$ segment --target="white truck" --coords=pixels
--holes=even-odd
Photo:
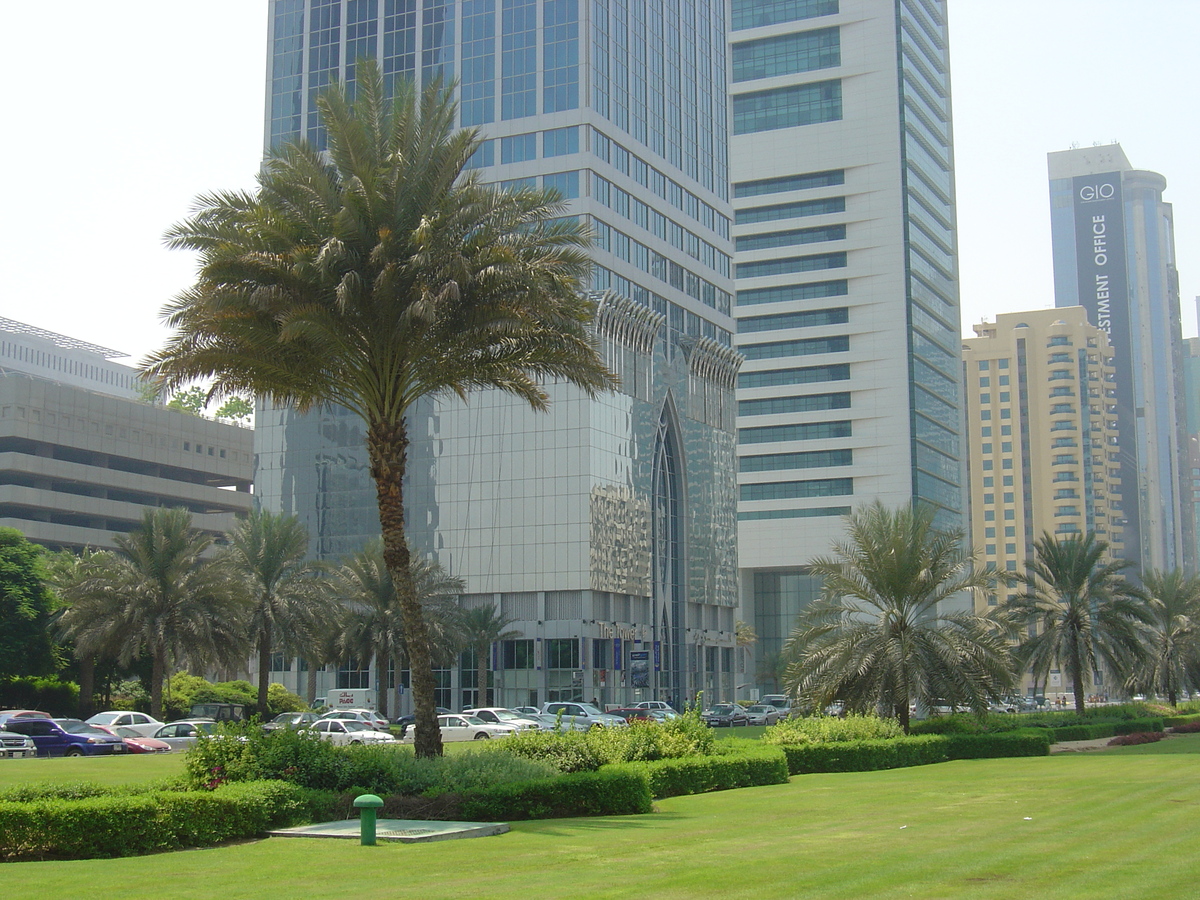
[[[323,705],[331,709],[344,709],[361,708],[376,709],[375,691],[368,689],[344,689],[330,692],[323,700]]]

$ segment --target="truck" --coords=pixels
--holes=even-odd
[[[370,689],[345,689],[330,692],[320,704],[331,709],[376,709],[377,705],[374,691]]]

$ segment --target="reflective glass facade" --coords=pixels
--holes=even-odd
[[[700,690],[731,699],[736,570],[735,389],[740,356],[733,350],[731,218],[727,194],[724,7],[718,0],[670,0],[655,4],[594,0],[273,0],[268,142],[300,135],[321,139],[311,114],[313,92],[335,76],[349,77],[350,46],[378,55],[389,77],[458,77],[461,125],[478,127],[487,140],[471,163],[488,182],[553,186],[568,204],[567,215],[586,217],[596,236],[592,288],[601,306],[595,330],[607,363],[622,379],[622,390],[592,401],[567,386],[551,385],[552,412],[536,415],[511,398],[481,391],[465,403],[424,401],[409,415],[411,450],[406,494],[412,545],[467,581],[466,605],[492,605],[514,620],[523,637],[492,655],[493,701],[513,705],[569,698],[618,702],[657,697],[680,701]],[[326,409],[307,415],[267,407],[258,417],[258,494],[264,505],[300,515],[310,531],[314,556],[337,561],[379,532],[374,489],[369,479],[362,423],[342,409]],[[472,692],[460,667],[443,673],[448,701]]]
[[[827,554],[846,511],[878,499],[890,508],[916,500],[935,505],[939,526],[964,527],[960,346],[950,105],[945,2],[929,0],[733,0],[731,8],[731,177],[735,221],[738,348],[747,360],[739,376],[740,525],[742,602],[753,609],[761,659],[778,652],[788,629],[776,617],[800,611],[796,603],[778,604],[785,579],[804,579],[806,598],[813,591],[803,567],[815,556]],[[821,477],[796,480],[789,467],[822,468]]]

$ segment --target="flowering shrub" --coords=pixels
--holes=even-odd
[[[1113,738],[1107,742],[1106,746],[1122,746],[1137,745],[1157,742],[1165,738],[1165,733],[1161,732],[1136,732],[1131,734],[1121,735]]]
[[[876,716],[851,714],[843,718],[829,717],[795,718],[787,719],[767,728],[762,737],[763,742],[780,745],[800,745],[812,743],[825,743],[867,740],[892,739],[903,735],[903,731],[894,719],[883,719]]]

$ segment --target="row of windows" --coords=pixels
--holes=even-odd
[[[703,200],[620,144],[598,131],[592,130],[592,150],[599,159],[607,163],[662,199],[668,202],[721,237],[730,238],[730,224],[729,219]]]
[[[32,365],[40,366],[99,382],[129,389],[133,388],[141,381],[135,373],[89,364],[45,351],[37,350],[19,343],[4,341],[0,343],[0,356],[20,361]]]
[[[731,262],[729,256],[691,231],[686,229],[646,203],[601,176],[592,174],[593,195],[597,201],[665,241],[694,259],[725,276],[730,276]]]
[[[813,243],[846,239],[846,225],[840,224],[820,227],[799,229],[739,236],[735,240],[735,249],[739,251],[749,251],[785,247]]]
[[[741,457],[740,462],[740,472],[756,472],[795,469],[834,467],[853,465],[853,450],[845,449],[769,454]]]
[[[735,266],[737,278],[763,277],[839,268],[845,268],[847,264],[847,253],[843,251],[740,263]]]
[[[837,14],[839,10],[838,0],[733,0],[731,10],[731,26],[734,31],[817,17]]]
[[[740,401],[738,405],[738,415],[743,416],[784,414],[849,408],[851,404],[849,391],[835,393],[767,398]]]
[[[742,346],[740,350],[747,360],[766,359],[849,351],[849,336],[832,336],[830,337],[771,342]]]
[[[829,281],[813,282],[802,284],[777,286],[737,291],[736,302],[738,306],[743,306],[817,299],[836,296],[844,296],[848,294],[848,281],[843,279]]]
[[[845,196],[803,201],[735,210],[735,224],[741,225],[845,212]]]
[[[632,280],[603,266],[593,265],[591,284],[592,290],[600,292],[611,290],[659,313],[668,319],[670,331],[687,334],[694,337],[703,336],[714,340],[727,347],[732,346],[732,333],[672,302]],[[717,300],[724,298],[727,305],[729,296],[722,291]],[[729,314],[729,307],[722,309],[718,306],[719,311]]]
[[[850,515],[851,507],[823,507],[819,508],[789,509],[746,511],[738,512],[738,521],[759,520],[768,520],[794,518],[825,517],[842,517]]]
[[[638,269],[683,292],[709,307],[728,313],[730,299],[729,294],[689,269],[598,219],[593,218],[591,223],[595,248],[608,252]]]
[[[853,494],[853,478],[836,478],[793,482],[750,484],[741,485],[740,494],[741,501],[752,501],[798,499],[813,497],[842,496]]]
[[[842,95],[840,79],[807,84],[789,86],[763,91],[733,95],[733,134],[745,134],[842,120]]]
[[[739,373],[738,388],[769,387],[846,380],[850,378],[850,364],[837,364],[833,365]]]
[[[784,425],[755,427],[739,429],[739,444],[745,444],[813,440],[839,438],[847,438],[852,436],[851,421],[834,421],[832,422],[802,423]]]
[[[845,170],[829,170],[818,172],[741,182],[733,184],[733,198],[741,198],[776,193],[790,192],[845,184]]]
[[[849,323],[848,308],[840,307],[827,309],[805,310],[795,312],[742,318],[738,322],[738,328],[740,333],[752,333],[792,328],[813,327]]]
[[[732,81],[737,82],[807,72],[841,65],[839,28],[833,27],[787,34],[732,44]]]

